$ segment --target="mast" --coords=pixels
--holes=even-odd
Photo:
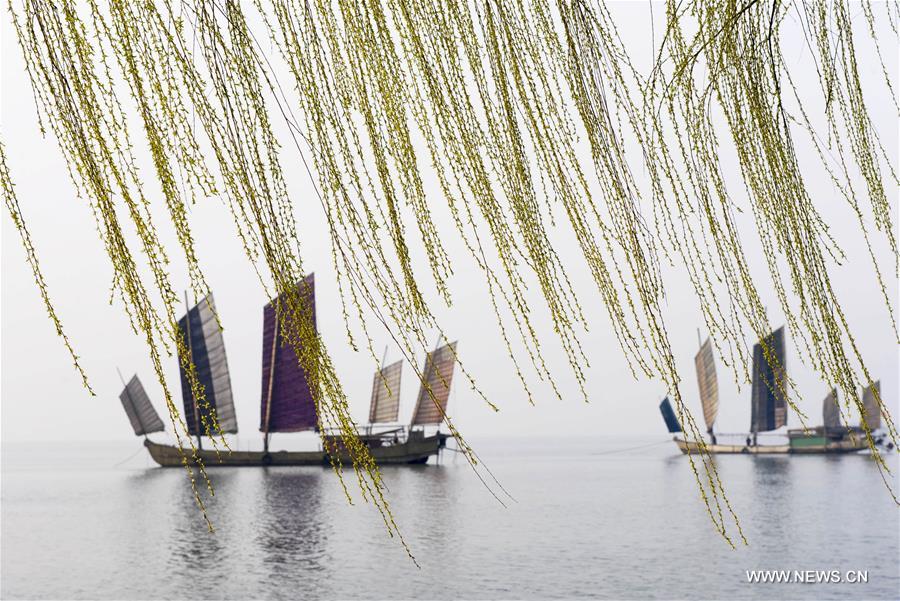
[[[264,422],[264,453],[268,453],[269,435],[269,427],[271,416],[271,403],[274,381],[275,364],[277,349],[277,343],[279,331],[279,324],[278,313],[276,310],[274,326],[275,330],[272,342],[271,353],[272,359],[270,363],[269,377],[266,404]]]
[[[713,432],[713,425],[708,423],[708,428],[707,432],[710,437],[711,442],[714,446],[716,444],[716,440],[715,436]],[[702,341],[701,334],[699,326],[697,329],[698,351],[702,351]]]
[[[441,337],[440,331],[436,340],[434,351],[432,356],[435,357],[438,349],[438,345],[440,344]],[[435,435],[438,436],[440,435],[440,431],[442,420],[437,423]],[[438,453],[436,459],[436,463],[440,464],[440,458],[442,449],[439,445]],[[449,398],[449,388],[447,392]],[[423,436],[424,434],[424,425],[423,427]],[[446,407],[446,401],[445,404]]]
[[[190,313],[187,291],[185,289],[184,295],[186,310],[186,336],[188,344],[189,355],[190,361],[196,373],[196,367],[194,363],[193,349],[191,332]],[[194,425],[195,425],[198,449],[202,450],[201,428],[199,412],[199,408],[193,390],[193,386],[191,386],[191,395],[193,402]]]
[[[436,340],[432,354],[433,359],[440,343],[441,337],[440,330],[436,339]],[[440,433],[441,422],[439,421],[437,424],[436,434]],[[434,367],[432,364],[431,368],[433,371]],[[424,425],[423,427],[423,435],[424,433]],[[449,390],[448,393],[449,395]]]
[[[388,345],[384,344],[384,352],[381,356],[381,363],[378,367],[378,377],[381,377],[382,373],[384,370],[384,362],[387,361],[387,353]],[[369,424],[366,428],[366,434],[372,434],[372,420],[374,419],[370,414],[369,419]],[[373,408],[369,407],[369,413],[372,413]],[[372,400],[373,404],[375,402],[375,398],[373,394]]]

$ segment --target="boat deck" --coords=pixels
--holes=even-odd
[[[205,449],[197,452],[205,467],[302,466],[330,466],[329,456],[324,451],[271,451],[267,453],[260,451],[220,451]],[[437,455],[445,445],[448,435],[439,433],[433,436],[411,437],[404,442],[381,446],[370,446],[370,453],[379,465],[390,464],[404,465],[413,464],[425,464],[430,456]],[[183,465],[182,453],[176,446],[160,444],[147,439],[144,443],[155,462],[163,467],[178,467]],[[345,463],[350,462],[350,456],[342,453],[340,460]]]
[[[858,436],[851,439],[844,439],[837,441],[828,441],[822,445],[793,446],[789,444],[777,445],[750,445],[706,444],[706,451],[715,454],[757,454],[761,455],[780,454],[809,454],[852,453],[869,449],[866,439]],[[673,439],[683,454],[700,453],[700,444],[696,441],[687,441],[676,436]]]

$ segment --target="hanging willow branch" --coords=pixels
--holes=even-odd
[[[666,324],[663,262],[684,264],[715,346],[739,383],[748,380],[745,331],[763,340],[771,329],[759,284],[751,276],[735,215],[749,205],[781,310],[804,358],[861,410],[858,388],[872,381],[831,284],[830,270],[845,258],[809,193],[796,151],[796,136],[807,138],[839,194],[857,216],[896,336],[897,328],[868,216],[900,265],[885,177],[898,184],[868,109],[859,74],[859,36],[845,3],[820,0],[666,2],[665,31],[651,69],[644,74],[633,64],[607,5],[589,0],[282,0],[244,4],[235,0],[125,1],[26,0],[20,10],[9,4],[41,116],[57,139],[79,193],[90,204],[114,270],[112,293],[120,299],[135,331],[145,337],[181,447],[185,429],[161,371],[161,354],[184,346],[175,323],[175,298],[166,268],[170,259],[153,226],[148,196],[162,196],[197,298],[208,290],[195,251],[186,207],[211,196],[225,200],[248,258],[268,295],[281,295],[286,335],[306,372],[316,374],[315,400],[322,430],[337,428],[344,437],[364,499],[374,500],[390,533],[398,533],[377,467],[359,438],[329,355],[308,319],[295,283],[304,276],[300,239],[282,163],[300,160],[310,175],[329,230],[348,341],[356,349],[355,322],[375,363],[372,327],[383,327],[411,363],[434,331],[445,337],[435,309],[452,304],[450,236],[456,236],[482,275],[504,344],[529,402],[535,402],[526,373],[533,372],[560,396],[558,378],[542,358],[545,345],[559,343],[585,401],[588,355],[580,343],[594,298],[577,295],[553,239],[570,235],[577,245],[633,375],[661,379],[672,393],[688,435],[700,442],[700,457],[689,457],[706,510],[723,538],[744,537],[697,425],[684,403]],[[782,26],[789,18],[800,24],[815,58],[827,135],[822,139],[781,53]],[[151,191],[140,179],[132,141],[139,127],[149,150],[159,189]],[[887,95],[898,105],[876,35],[876,8],[863,2],[866,33],[881,65]],[[721,151],[734,150],[744,188],[739,195],[726,184]],[[27,249],[30,241],[4,165],[2,189]],[[443,417],[478,476],[484,467],[447,415]],[[640,184],[625,149],[630,142],[640,150],[646,183]],[[534,315],[547,311],[556,337],[549,339],[538,331]],[[31,250],[28,257],[48,309],[58,326]],[[192,366],[185,365],[197,402],[206,402]],[[886,469],[862,413],[866,436],[883,476]],[[777,382],[798,414],[792,381]],[[889,3],[884,14],[897,36],[897,6]],[[883,403],[877,399],[894,443],[898,434]],[[466,368],[459,365],[474,391],[489,403]],[[125,82],[136,117],[124,109],[123,86]],[[326,437],[325,444],[338,475],[343,470]],[[288,137],[275,135],[278,119],[288,124]],[[436,215],[446,210],[454,224],[444,228]],[[426,177],[435,176],[440,191],[427,191]],[[138,247],[129,245],[125,227],[137,233]],[[213,414],[205,433],[221,434]],[[530,290],[538,290],[544,306],[534,306]]]
[[[734,206],[720,177],[720,137],[712,131],[707,105],[714,102],[723,113],[730,132],[776,293],[794,340],[825,381],[837,385],[863,414],[859,388],[872,382],[830,281],[828,261],[844,256],[809,195],[795,150],[794,133],[809,134],[815,141],[815,133],[805,116],[801,128],[792,127],[794,119],[785,105],[783,78],[789,73],[777,42],[782,21],[794,7],[802,21],[809,6],[791,7],[776,0],[770,3],[699,3],[681,10],[672,0],[667,5],[670,16],[666,43],[675,66],[672,79],[656,78],[650,85],[648,98],[665,106],[665,111],[653,111],[657,135],[661,134],[665,114],[671,123],[685,123],[690,144],[681,146],[681,164],[701,164],[712,177],[716,194],[710,200],[725,207]],[[897,251],[890,211],[881,181],[880,158],[885,154],[870,125],[852,50],[853,31],[843,3],[808,3],[818,18],[804,21],[818,39],[827,40],[836,33],[843,58],[833,59],[831,49],[820,54],[818,63],[829,67],[820,73],[825,93],[826,115],[844,171],[846,186],[850,186],[841,135],[832,112],[834,98],[853,97],[853,102],[839,101],[846,125],[844,132],[852,140],[852,154],[868,188],[872,212],[895,257],[895,276]],[[735,235],[714,231],[724,223],[733,231],[728,219],[719,219],[704,205],[711,237],[728,241],[726,253],[741,272],[745,288],[730,296],[761,339],[769,329],[764,309],[743,264],[741,247]],[[884,478],[887,468],[868,427],[864,424],[867,440]],[[693,71],[702,54],[709,82],[699,86]],[[700,25],[700,32],[689,39],[684,36],[685,13]],[[707,197],[708,179],[689,182],[696,198]],[[879,267],[875,265],[890,320],[895,320]],[[682,187],[678,167],[666,171],[671,187]],[[795,304],[790,302],[781,261],[786,265]],[[892,439],[897,436],[885,406],[880,405]],[[852,193],[846,195],[857,214],[861,213]],[[866,224],[859,222],[869,244]],[[789,394],[788,402],[799,415],[797,408]],[[661,202],[663,212],[674,205]],[[778,383],[787,391],[791,382]],[[676,219],[687,222],[684,212]]]
[[[21,241],[26,253],[26,260],[31,268],[33,277],[37,286],[49,318],[53,323],[57,335],[61,338],[82,381],[83,385],[93,397],[95,394],[89,383],[88,378],[68,337],[65,333],[60,319],[57,314],[50,299],[48,287],[42,271],[30,233],[27,228],[6,161],[5,145],[0,140],[0,184],[7,210],[14,225],[19,232]]]

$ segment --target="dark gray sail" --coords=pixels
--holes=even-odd
[[[659,406],[660,410],[666,424],[669,432],[675,434],[683,431],[682,430],[679,421],[668,397],[665,397]]]
[[[181,387],[185,412],[185,419],[190,435],[207,435],[203,425],[204,417],[210,425],[211,433],[215,435],[208,413],[214,410],[219,425],[223,433],[234,433],[238,432],[223,336],[215,315],[215,307],[213,298],[211,294],[191,309],[178,323],[179,328],[184,336],[187,349],[194,364],[199,382],[203,388],[205,401],[195,405],[193,393],[183,365],[180,360]]]
[[[879,399],[881,398],[880,389],[880,381],[876,381],[864,389],[863,394],[863,404],[865,411],[865,418],[870,430],[873,431],[881,428],[881,413],[880,408],[876,399],[876,392]]]
[[[784,328],[780,327],[764,340],[754,345],[753,354],[751,401],[751,432],[757,432],[774,430],[785,425],[787,420],[786,401],[786,361]]]
[[[840,407],[838,403],[837,390],[833,388],[825,398],[823,402],[823,422],[825,429],[830,431],[843,429],[843,425],[841,421],[841,416]]]
[[[140,436],[165,430],[164,424],[152,405],[149,398],[136,374],[127,384],[120,395],[120,399],[134,431],[135,435]]]

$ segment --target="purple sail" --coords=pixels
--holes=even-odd
[[[295,351],[283,337],[283,320],[289,319],[286,306],[282,304],[281,314],[277,316],[275,306],[282,302],[283,295],[268,304],[263,309],[264,322],[263,331],[261,417],[260,432],[295,432],[315,429],[318,424],[309,376],[300,365]],[[298,284],[298,294],[304,304],[303,315],[293,316],[298,319],[312,319],[313,330],[316,331],[315,310],[314,276],[311,274]]]

